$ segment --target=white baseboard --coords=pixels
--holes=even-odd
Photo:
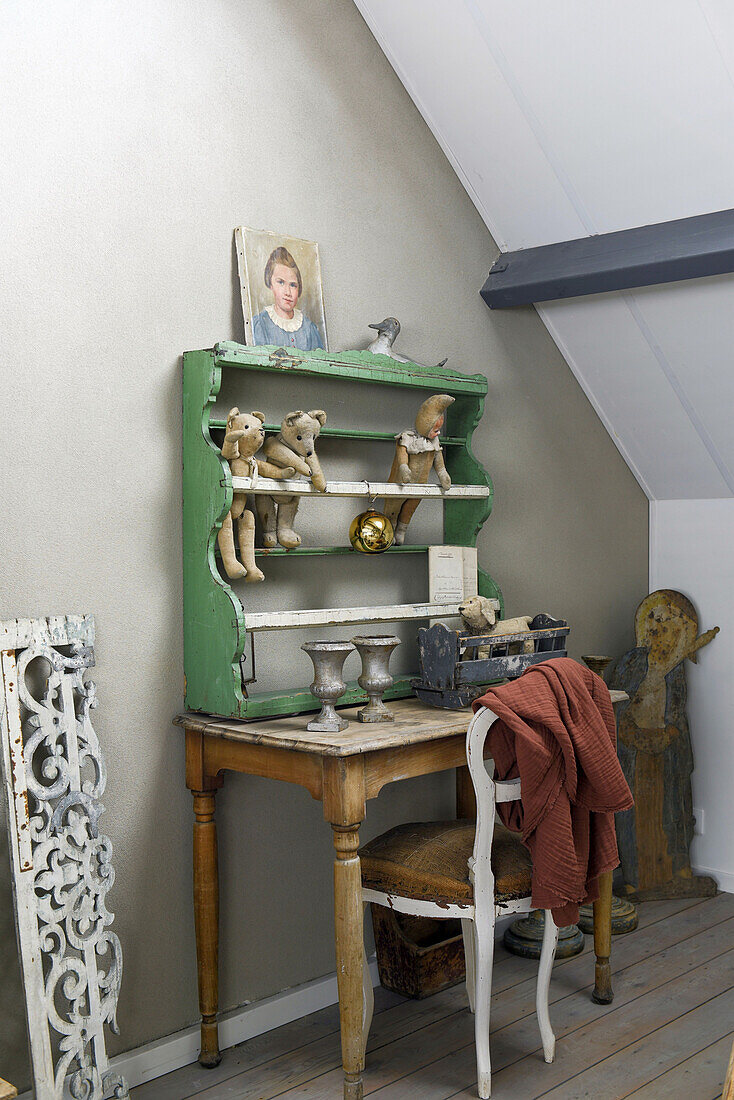
[[[230,1047],[336,1003],[338,999],[336,972],[242,1007],[220,1017],[219,1036],[221,1050]],[[120,1055],[111,1060],[111,1067],[123,1076],[131,1088],[157,1078],[194,1062],[198,1057],[200,1042],[199,1026],[195,1025]],[[373,985],[380,984],[375,956],[369,963]],[[33,1090],[20,1095],[19,1100],[33,1100]],[[71,1100],[70,1093],[65,1089],[64,1100]]]
[[[734,893],[734,874],[716,869],[698,865],[692,868],[694,874],[698,874],[711,876],[716,880],[720,890],[724,892]]]

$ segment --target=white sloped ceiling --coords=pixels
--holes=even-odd
[[[502,251],[512,250],[734,207],[734,3],[724,0],[561,0],[354,0],[453,165]],[[734,497],[734,274],[540,305],[537,310],[643,488],[652,499]]]

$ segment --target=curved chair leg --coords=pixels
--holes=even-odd
[[[475,968],[475,991],[474,995],[475,1017],[475,1036],[478,1082],[478,1096],[484,1100],[490,1097],[491,1081],[490,1036],[490,1017],[494,938],[494,920],[480,921],[474,926]]]
[[[545,1062],[550,1063],[554,1061],[555,1053],[555,1039],[550,1022],[548,1002],[551,975],[558,939],[559,931],[553,920],[551,910],[545,910],[545,920],[543,940],[539,965],[536,996],[536,1010],[543,1048]]]
[[[474,921],[468,920],[461,920],[465,959],[466,987],[470,1012],[475,1013],[475,950]]]
[[[374,991],[365,947],[363,942],[363,997],[362,1030],[363,1046],[366,1051],[367,1042],[374,1011]],[[363,908],[366,912],[366,903]]]

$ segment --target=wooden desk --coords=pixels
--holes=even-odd
[[[194,797],[194,895],[201,1030],[201,1065],[213,1067],[221,1060],[218,1042],[218,874],[215,797],[226,769],[300,784],[323,806],[324,819],[331,825],[336,856],[334,867],[335,942],[340,1011],[345,1100],[361,1100],[363,1095],[362,988],[363,915],[359,857],[359,828],[366,815],[366,805],[386,783],[453,768],[457,769],[457,813],[459,817],[474,816],[473,790],[465,763],[465,741],[470,712],[432,709],[411,698],[390,703],[396,722],[382,725],[361,725],[354,717],[357,708],[340,711],[352,720],[348,729],[338,735],[306,732],[307,715],[250,722],[185,713],[174,720],[186,730],[186,782]],[[611,939],[611,873],[604,878],[602,897],[594,906],[594,936],[597,959],[595,999],[607,1004],[612,998],[609,959]],[[627,696],[612,692],[614,702]]]

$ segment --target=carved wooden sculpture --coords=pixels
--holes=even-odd
[[[96,704],[94,684],[84,676],[93,663],[94,624],[91,617],[66,617],[0,622],[0,650],[2,654],[3,703],[0,742],[21,964],[25,991],[36,1100],[62,1100],[67,1075],[70,1094],[83,1100],[122,1100],[130,1095],[123,1079],[110,1069],[105,1046],[104,1024],[117,1033],[116,1010],[122,970],[122,954],[118,937],[108,929],[114,918],[106,906],[106,896],[114,880],[110,840],[98,830],[107,772],[89,712]]]
[[[618,750],[622,767],[635,799],[635,807],[616,816],[621,863],[628,895],[639,899],[708,896],[718,889],[712,877],[692,875],[689,851],[694,829],[691,781],[693,757],[686,710],[687,694],[684,663],[687,658],[695,663],[697,651],[716,637],[718,626],[698,636],[698,617],[690,600],[675,590],[659,590],[648,595],[637,608],[635,619],[636,646],[612,664],[607,680],[610,688],[627,691],[630,699],[619,707]]]
[[[416,417],[415,428],[403,432],[396,436],[396,451],[388,482],[407,484],[426,484],[431,470],[434,466],[441,486],[444,490],[451,488],[451,479],[446,469],[443,454],[439,441],[439,435],[445,419],[445,411],[456,399],[446,394],[432,395],[421,405]],[[420,502],[419,498],[387,499],[383,512],[394,526],[394,545],[402,545],[411,519]]]
[[[291,466],[281,467],[254,457],[263,444],[265,433],[262,425],[265,418],[263,412],[242,413],[235,407],[228,413],[225,437],[222,448],[222,457],[228,461],[233,475],[252,478],[254,483],[260,473],[266,477],[278,479],[291,478],[295,473],[295,468]],[[255,519],[253,511],[247,507],[247,494],[235,492],[231,509],[225,518],[218,534],[218,541],[223,565],[228,576],[233,579],[244,577],[247,582],[264,581],[264,575],[255,562]],[[233,520],[237,521],[241,562],[237,560],[234,542]]]

